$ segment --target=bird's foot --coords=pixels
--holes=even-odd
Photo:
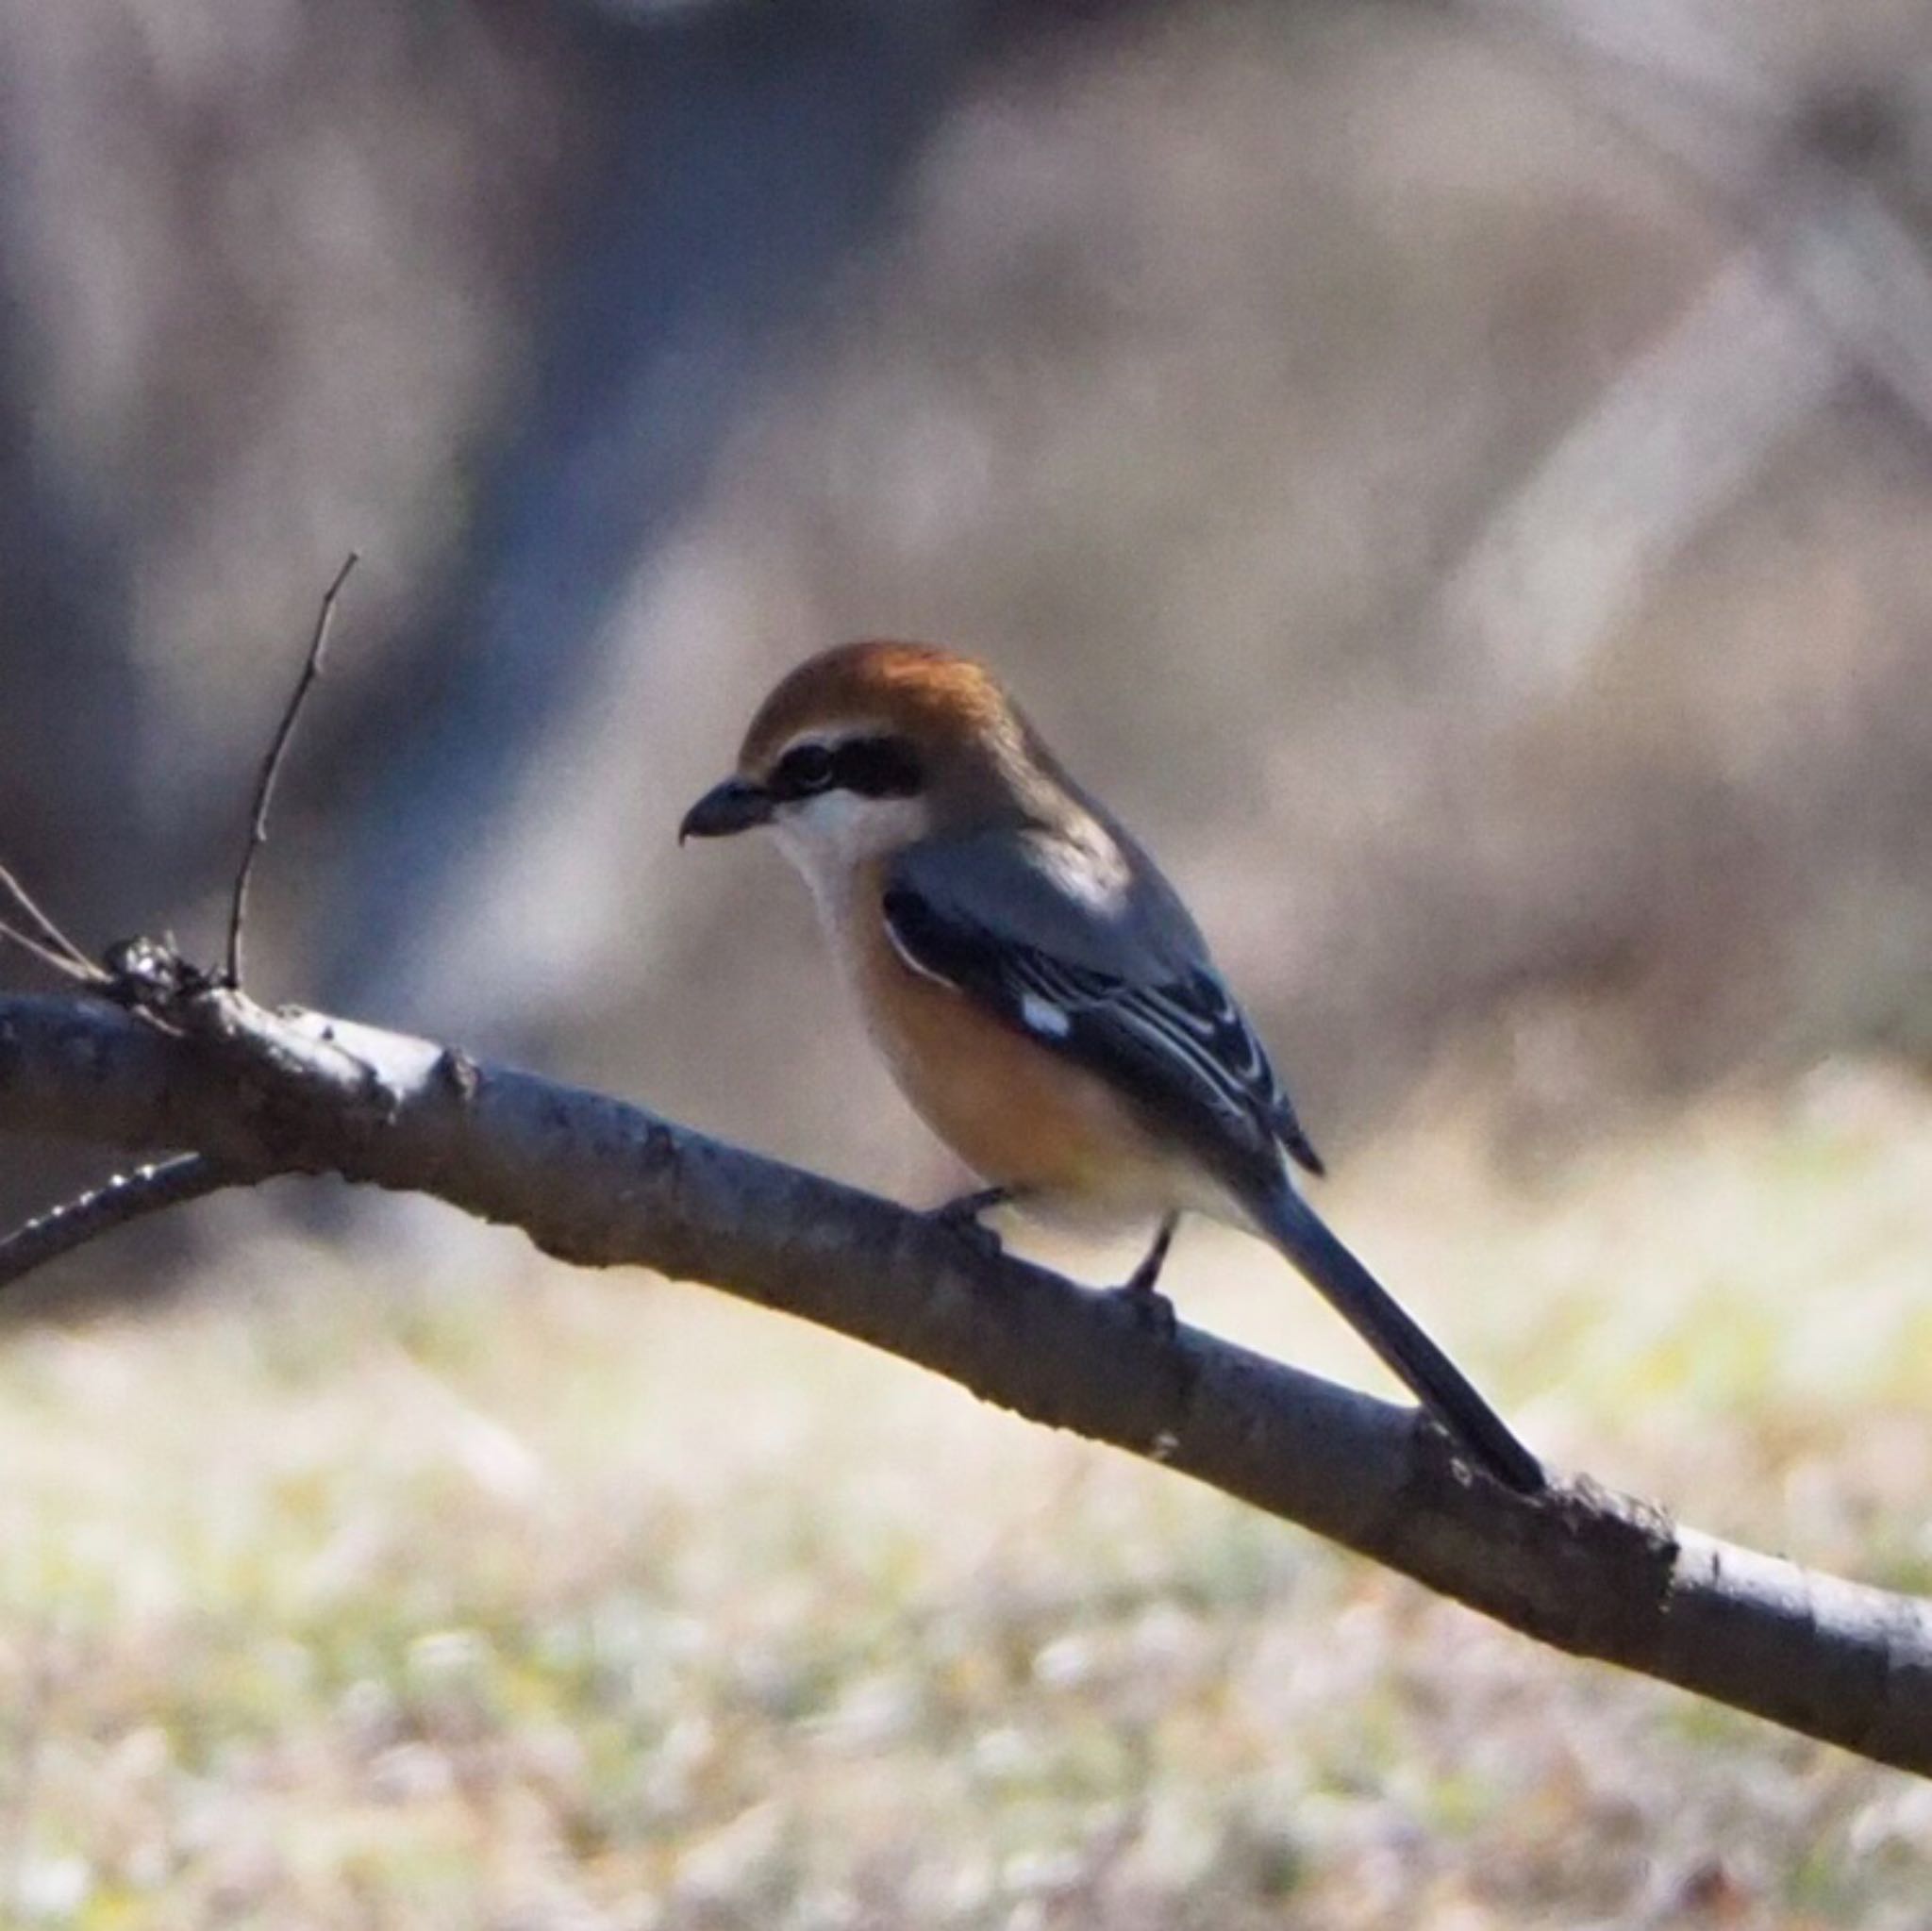
[[[1150,1272],[1143,1263],[1126,1282],[1110,1290],[1111,1294],[1125,1303],[1137,1323],[1158,1340],[1164,1342],[1173,1340],[1177,1331],[1177,1316],[1173,1301],[1154,1285],[1155,1270]]]
[[[984,1224],[978,1216],[1009,1203],[1014,1196],[1010,1189],[991,1187],[969,1191],[930,1210],[927,1217],[985,1255],[997,1257],[1005,1250],[999,1232]]]

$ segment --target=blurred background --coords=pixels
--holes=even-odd
[[[1919,0],[0,0],[0,851],[87,945],[160,929],[213,957],[253,777],[328,577],[361,550],[258,885],[254,987],[524,1061],[916,1202],[958,1181],[860,1050],[794,881],[767,849],[675,849],[674,826],[783,668],[845,635],[932,637],[987,655],[1183,884],[1340,1171],[1335,1217],[1538,1444],[1708,1526],[1898,1588],[1932,1588],[1932,16]],[[0,1898],[25,1923],[556,1926],[1924,1924],[1932,1802],[1909,1781],[1555,1656],[1169,1478],[990,1414],[912,1372],[656,1282],[575,1276],[441,1210],[279,1190],[88,1252],[44,1278],[0,1360]],[[1265,1255],[1195,1230],[1176,1264],[1191,1317],[1367,1386],[1387,1385]],[[102,1173],[99,1157],[11,1144],[0,1186],[11,1216]],[[1120,1257],[1041,1248],[1102,1278]]]

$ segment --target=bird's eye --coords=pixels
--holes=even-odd
[[[831,783],[834,774],[834,759],[825,746],[816,742],[806,742],[788,751],[779,762],[776,774],[777,787],[787,796],[803,796],[824,790]]]

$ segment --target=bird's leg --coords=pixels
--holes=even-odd
[[[1003,1252],[1003,1243],[997,1231],[982,1224],[980,1215],[1010,1203],[1019,1197],[1018,1190],[1009,1187],[996,1185],[968,1191],[930,1210],[928,1217],[993,1256]]]
[[[1165,1338],[1172,1338],[1177,1324],[1173,1303],[1157,1289],[1179,1220],[1178,1212],[1170,1212],[1161,1219],[1152,1244],[1124,1284],[1114,1291],[1125,1297],[1137,1315]]]
[[[1017,1196],[1014,1189],[1005,1186],[991,1186],[965,1192],[930,1210],[931,1217],[946,1223],[976,1222],[984,1213],[1012,1202]]]

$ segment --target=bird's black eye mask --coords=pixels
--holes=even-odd
[[[923,773],[912,744],[904,738],[883,734],[845,739],[830,745],[811,740],[791,746],[777,762],[765,787],[772,800],[781,803],[796,801],[827,791],[841,790],[868,798],[908,797],[923,790]]]

